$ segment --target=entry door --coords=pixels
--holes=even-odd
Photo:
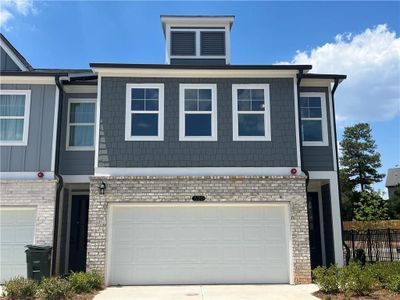
[[[307,192],[308,213],[309,227],[310,245],[311,267],[314,268],[322,265],[322,258],[321,239],[320,222],[319,211],[319,207],[318,192]]]
[[[69,253],[69,271],[77,272],[86,270],[87,237],[88,219],[89,197],[88,195],[72,195],[71,212],[70,234]]]
[[[289,283],[288,233],[288,205],[252,205],[152,205],[145,206],[115,205],[111,206],[109,221],[108,259],[107,272],[110,285],[171,284],[208,284]]]

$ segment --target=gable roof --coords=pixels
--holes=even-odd
[[[388,169],[388,172],[386,180],[386,187],[391,187],[396,186],[400,184],[400,168],[390,168],[392,169]]]
[[[32,71],[33,69],[32,67],[22,55],[22,54],[18,52],[2,33],[0,33],[0,44],[1,48],[5,51],[21,70],[22,71]]]

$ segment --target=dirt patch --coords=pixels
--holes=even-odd
[[[346,300],[350,299],[361,300],[400,300],[400,294],[396,294],[384,289],[374,290],[369,296],[356,296],[346,297],[343,293],[331,294],[325,294],[320,291],[313,293],[313,295],[321,299],[326,300]]]

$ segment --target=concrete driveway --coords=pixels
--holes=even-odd
[[[94,298],[95,300],[114,299],[149,300],[288,300],[319,299],[310,294],[318,290],[316,285],[310,284],[308,285],[218,285],[174,286],[136,286],[110,287],[102,291]]]

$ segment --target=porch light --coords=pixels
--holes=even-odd
[[[99,191],[101,195],[102,194],[103,195],[105,191],[106,187],[106,183],[105,185],[104,181],[102,181],[99,187]]]

